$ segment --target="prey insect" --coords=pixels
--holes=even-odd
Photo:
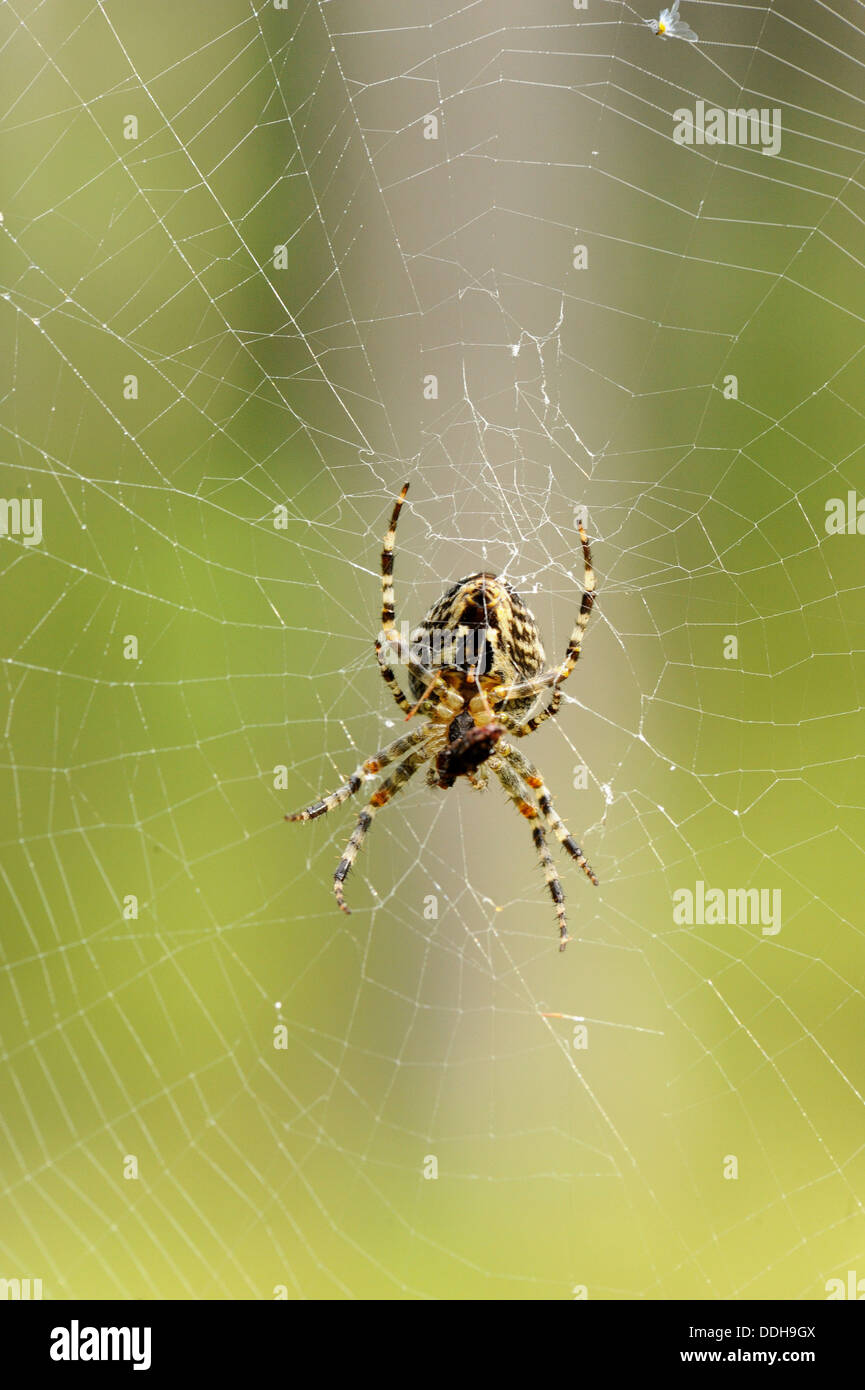
[[[381,555],[382,627],[374,646],[383,679],[408,720],[417,713],[426,721],[360,764],[342,787],[285,818],[290,821],[310,821],[333,810],[354,795],[366,780],[391,767],[361,813],[334,875],[334,892],[341,911],[348,912],[343,886],[375,815],[396,796],[424,764],[429,785],[447,791],[461,778],[480,791],[494,775],[520,814],[529,821],[534,844],[555,909],[562,951],[569,940],[563,892],[548,845],[547,832],[551,833],[596,887],[599,881],[557,811],[540,772],[514,744],[557,714],[562,698],[561,688],[575,667],[594,600],[595,584],[589,541],[582,523],[578,526],[585,570],[581,603],[563,661],[548,669],[534,616],[508,581],[491,573],[475,573],[451,586],[407,641],[396,628],[393,571],[396,526],[408,490],[407,482],[396,499]],[[408,693],[404,692],[390,662],[405,664]],[[540,696],[547,700],[534,714]]]
[[[672,6],[661,11],[658,19],[647,20],[646,22],[655,35],[663,37],[676,37],[690,42],[698,41],[698,36],[685,21],[679,17],[680,0],[674,0]]]

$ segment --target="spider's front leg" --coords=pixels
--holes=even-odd
[[[395,633],[395,600],[393,582],[394,547],[397,522],[409,485],[405,483],[394,506],[389,527],[384,540],[381,559],[382,609],[382,634],[390,644],[391,632]],[[394,672],[384,655],[384,644],[380,637],[375,640],[375,651],[381,674],[399,707],[408,715],[411,708],[408,700],[401,688]]]
[[[561,704],[562,694],[560,689],[556,688],[548,705],[544,707],[534,716],[522,723],[513,722],[513,717],[505,713],[500,716],[509,732],[516,737],[524,737],[533,732],[549,718],[555,716]]]
[[[555,715],[561,703],[560,687],[572,672],[580,656],[582,639],[594,604],[595,579],[589,541],[581,521],[579,529],[584,561],[584,588],[580,608],[563,661],[561,665],[518,685],[504,685],[497,687],[491,694],[497,709],[515,700],[538,695],[545,689],[552,688],[552,697],[548,705],[524,724],[513,729],[515,735],[521,737],[534,731],[547,719]]]
[[[434,693],[442,700],[447,701],[451,693],[441,675],[418,665],[412,658],[410,646],[401,637],[395,625],[395,597],[393,583],[394,552],[396,529],[401,509],[409,488],[406,482],[395,502],[388,531],[384,539],[381,558],[382,606],[382,633],[375,643],[375,650],[381,673],[399,707],[404,710],[407,719],[417,712],[428,713],[431,709],[427,697]],[[396,675],[384,654],[385,643],[396,652],[399,661],[411,667],[429,683],[424,697],[412,706],[400,686]]]

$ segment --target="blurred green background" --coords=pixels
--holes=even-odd
[[[46,1298],[366,1297],[557,1298],[824,1298],[826,1279],[864,1270],[862,756],[865,619],[862,537],[824,534],[826,500],[863,491],[862,34],[809,0],[774,9],[689,4],[700,45],[655,40],[629,5],[487,0],[467,8],[340,0],[321,5],[28,2],[2,11],[3,497],[43,499],[43,542],[0,541],[5,702],[2,772],[0,1277],[42,1277]],[[401,717],[375,670],[379,550],[394,492],[413,481],[396,548],[397,616],[415,624],[449,581],[481,567],[505,572],[529,599],[551,660],[563,653],[580,597],[574,513],[587,508],[600,600],[561,714],[526,744],[602,881],[597,892],[559,856],[574,941],[563,957],[527,829],[499,793],[431,792],[420,777],[377,821],[348,883],[349,919],[335,912],[331,875],[354,821],[350,806],[309,827],[282,821],[399,733]],[[695,103],[782,110],[782,152],[674,145],[672,111]],[[696,884],[782,890],[783,930],[674,925],[671,894]]]

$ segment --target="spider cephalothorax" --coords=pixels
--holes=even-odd
[[[465,712],[456,716],[448,726],[448,742],[436,756],[434,767],[428,776],[430,784],[445,789],[453,786],[458,776],[465,776],[477,786],[476,772],[492,755],[496,744],[505,731],[502,725],[493,722],[483,725],[476,725],[471,714]]]
[[[382,633],[375,646],[382,675],[408,719],[417,713],[428,717],[425,723],[364,762],[341,788],[285,819],[309,821],[338,806],[359,789],[365,779],[396,763],[396,768],[380,785],[361,814],[334,876],[334,891],[340,908],[347,913],[342,887],[376,811],[394,797],[413,774],[427,762],[429,785],[448,791],[462,777],[481,790],[493,772],[523,816],[533,822],[533,838],[557,912],[562,951],[568,940],[563,894],[547,845],[544,827],[550,829],[595,885],[599,882],[556,811],[538,771],[505,737],[522,738],[556,713],[561,703],[561,686],[577,662],[594,595],[594,579],[588,539],[581,523],[579,529],[586,573],[581,605],[563,663],[545,671],[545,656],[533,616],[511,584],[491,573],[479,573],[457,582],[441,597],[407,643],[396,630],[392,579],[395,533],[400,511],[409,487],[405,484],[395,504],[382,555]],[[394,658],[406,664],[411,703],[403,692],[389,663]],[[532,716],[531,711],[540,694],[551,691],[550,701]]]

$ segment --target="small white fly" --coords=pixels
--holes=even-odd
[[[679,10],[680,0],[675,0],[670,8],[662,10],[658,19],[646,21],[654,34],[665,37],[675,37],[690,41],[697,41],[697,35],[679,16]]]

